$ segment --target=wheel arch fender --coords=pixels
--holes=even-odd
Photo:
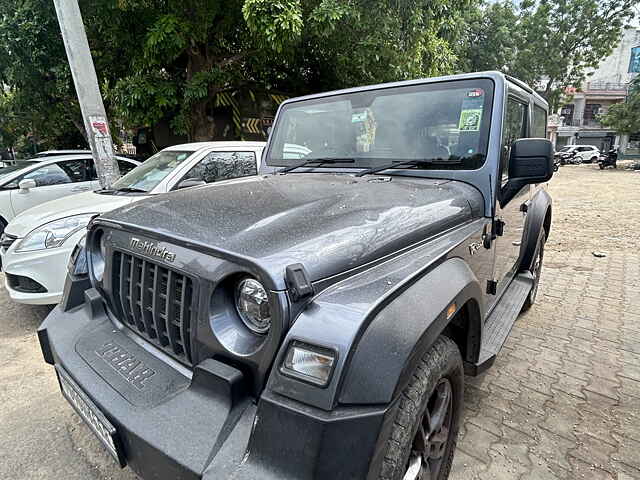
[[[415,367],[424,354],[451,323],[454,318],[462,318],[457,315],[464,311],[467,325],[463,339],[464,345],[458,345],[464,352],[463,360],[474,361],[479,354],[481,343],[483,300],[482,289],[478,280],[469,266],[463,259],[456,257],[445,261],[414,282],[381,309],[376,312],[353,348],[346,370],[343,375],[339,398],[341,404],[386,404],[392,401],[406,386]]]
[[[519,268],[521,271],[527,269],[531,266],[541,232],[544,230],[545,240],[550,233],[552,214],[552,200],[546,190],[540,189],[536,193],[532,199],[527,210],[527,215],[523,237],[522,246],[520,254]]]

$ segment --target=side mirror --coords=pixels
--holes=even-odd
[[[509,163],[509,179],[506,185],[503,194],[503,201],[507,202],[512,197],[524,186],[530,184],[544,183],[548,181],[552,178],[554,171],[554,150],[553,145],[549,140],[542,138],[527,138],[517,140],[512,144],[511,149]]]
[[[30,189],[37,187],[37,184],[35,180],[31,179],[24,179],[19,182],[18,186],[20,190],[20,193],[24,194],[28,193]]]
[[[192,178],[194,179],[186,179],[182,181],[178,184],[177,189],[189,188],[191,187],[205,185],[206,183],[204,180],[196,178]]]

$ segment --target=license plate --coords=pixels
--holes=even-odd
[[[115,427],[110,423],[104,415],[82,390],[64,371],[61,367],[56,366],[56,369],[61,390],[63,395],[91,429],[108,451],[122,468],[126,465],[123,449]]]

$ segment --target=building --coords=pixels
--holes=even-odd
[[[619,146],[621,155],[629,157],[640,156],[640,132],[636,135],[620,135],[616,132],[602,126],[597,117],[605,113],[612,104],[624,102],[631,80],[640,73],[640,29],[626,29],[620,43],[609,57],[605,58],[582,86],[573,93],[572,102],[561,107],[558,118],[550,118],[551,134],[557,149],[570,144],[584,144],[593,145],[605,151],[614,146]]]

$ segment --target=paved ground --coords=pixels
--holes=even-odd
[[[592,165],[563,167],[550,186],[555,203],[554,228],[547,247],[542,288],[537,306],[521,317],[493,369],[479,378],[467,378],[465,421],[452,476],[453,480],[490,479],[534,480],[580,478],[595,479],[640,479],[640,234],[640,173],[608,170],[602,172]],[[135,480],[131,472],[118,470],[92,435],[61,397],[51,368],[43,363],[34,330],[49,309],[10,304],[4,290],[0,287],[0,479]],[[596,259],[592,251],[602,251],[608,256]]]
[[[520,317],[494,367],[481,377],[467,379],[464,429],[454,464],[453,480],[490,479],[542,480],[547,479],[640,479],[640,174],[629,171],[598,170],[596,166],[564,166],[548,188],[554,199],[554,225],[546,249],[541,289],[538,302],[531,311]],[[593,251],[605,253],[606,257],[596,258]]]

